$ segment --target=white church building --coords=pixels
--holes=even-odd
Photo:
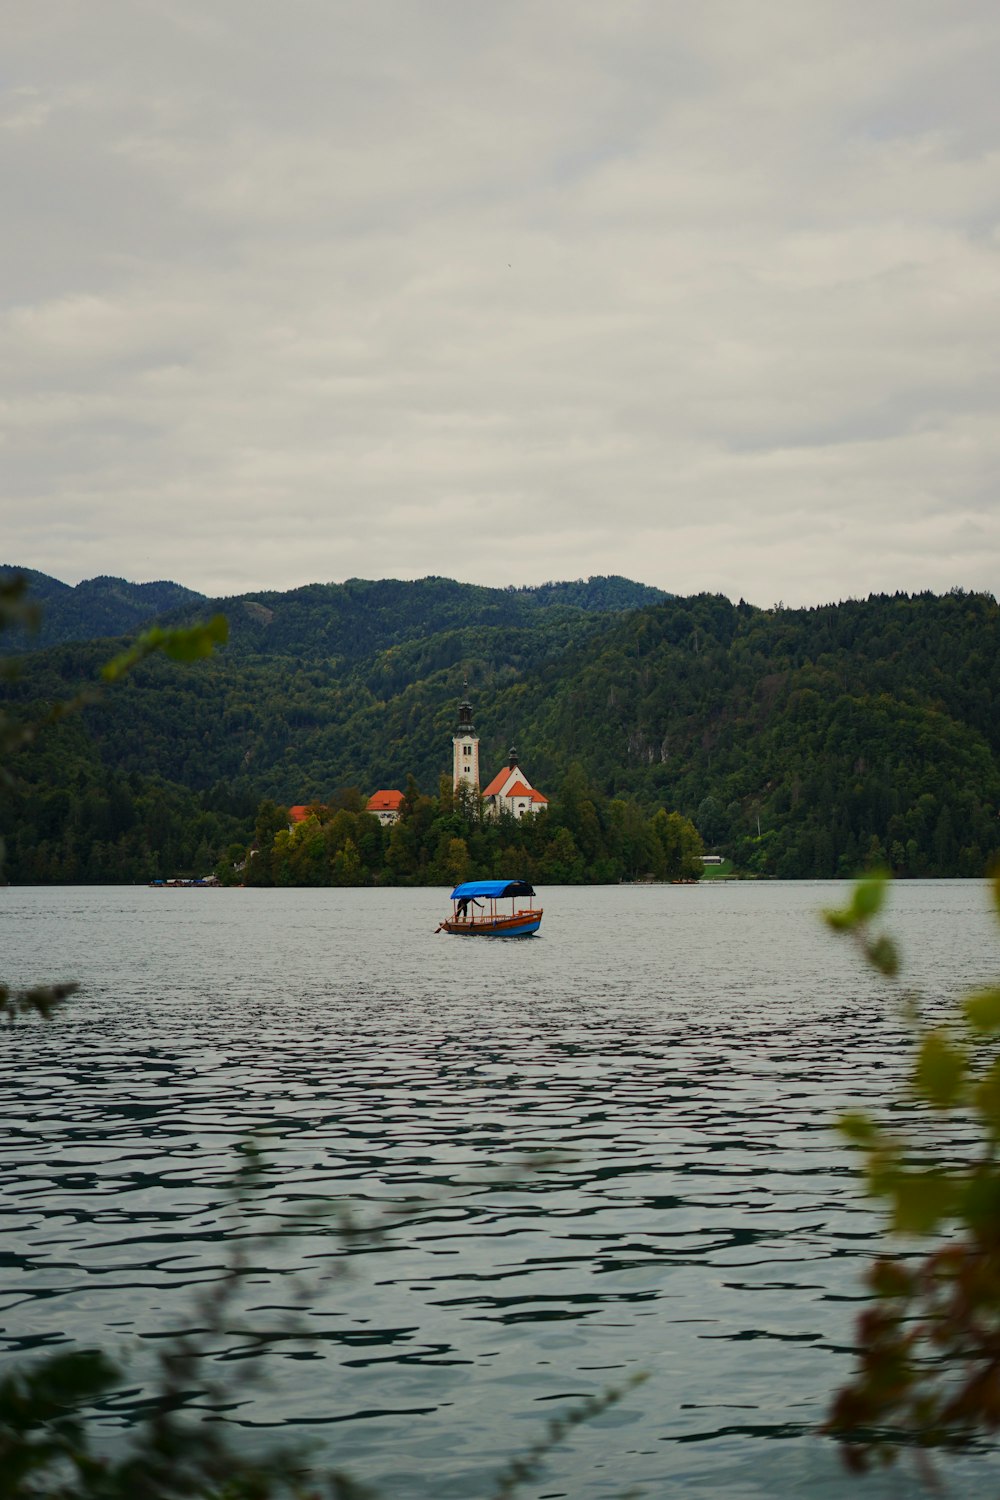
[[[548,799],[532,785],[518,762],[516,751],[512,746],[507,764],[480,793],[488,814],[496,817],[504,810],[517,819],[532,815],[548,805]],[[480,791],[479,758],[479,741],[475,730],[466,682],[466,697],[460,706],[458,723],[453,738],[453,787],[457,792],[461,785]]]

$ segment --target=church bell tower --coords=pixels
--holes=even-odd
[[[453,738],[453,788],[457,792],[462,781],[477,792],[480,786],[479,769],[479,741],[472,719],[472,706],[468,699],[468,680],[464,684],[464,699],[460,706],[458,723]]]

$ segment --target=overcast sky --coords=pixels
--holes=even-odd
[[[6,7],[0,75],[0,558],[76,582],[99,573],[176,580],[213,595],[347,578],[440,575],[496,585],[617,572],[684,594],[707,589],[761,604],[808,604],[892,589],[997,588],[1000,553],[1000,7],[995,0],[745,0],[672,3],[658,0],[35,0]]]

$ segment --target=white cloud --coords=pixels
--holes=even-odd
[[[95,572],[174,578],[209,592],[294,585],[322,577],[443,574],[496,584],[618,570],[681,592],[707,587],[762,601],[810,602],[880,589],[995,585],[1000,226],[1000,121],[993,100],[1000,20],[992,5],[711,4],[701,7],[428,3],[270,5],[159,0],[128,7],[64,0],[17,15],[0,102],[0,160],[10,212],[0,306],[0,432],[6,480],[3,554],[72,581]]]

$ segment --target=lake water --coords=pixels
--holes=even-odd
[[[832,1444],[814,1435],[832,1389],[847,1377],[861,1277],[880,1224],[832,1127],[843,1106],[879,1106],[892,1096],[908,1047],[891,989],[820,925],[817,912],[848,897],[843,884],[721,884],[546,890],[539,938],[474,943],[433,932],[446,904],[442,891],[0,890],[0,976],[15,984],[77,978],[83,990],[56,1018],[0,1031],[5,1130],[0,1138],[0,1345],[6,1362],[37,1349],[97,1341],[130,1357],[130,1383],[97,1411],[102,1443],[121,1443],[140,1409],[161,1337],[198,1322],[191,1303],[241,1246],[252,1269],[214,1349],[213,1373],[240,1380],[225,1414],[253,1442],[292,1436],[399,1500],[485,1498],[504,1459],[532,1444],[548,1419],[641,1371],[649,1379],[554,1452],[527,1497],[851,1495]],[[889,923],[931,1008],[1000,974],[1000,937],[983,883],[925,881],[893,889]],[[251,1135],[264,1147],[265,1171],[248,1218],[228,1191],[239,1144]],[[384,1232],[370,1245],[340,1237],[325,1205],[340,1198]],[[947,1461],[954,1494],[981,1494],[989,1454]],[[873,1500],[913,1493],[913,1469],[863,1482]],[[256,1243],[247,1236],[291,1217],[295,1234]],[[293,1306],[310,1339],[282,1330]]]

